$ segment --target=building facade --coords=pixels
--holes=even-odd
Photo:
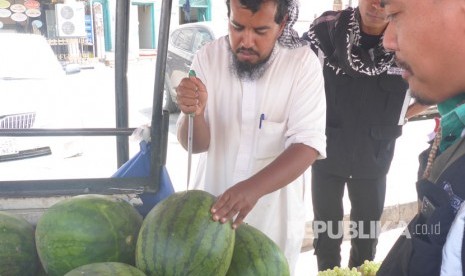
[[[40,34],[46,37],[56,54],[59,60],[66,62],[82,62],[86,60],[105,59],[114,51],[116,12],[116,0],[0,0],[0,32],[15,32]],[[133,58],[138,56],[141,51],[154,52],[157,47],[160,21],[162,0],[132,0],[130,9],[129,56]],[[223,1],[204,0],[172,0],[171,29],[180,24],[201,21],[210,21],[214,18],[212,12],[216,5],[221,9],[219,4],[225,5]]]
[[[0,0],[0,32],[15,32],[36,33],[45,36],[61,61],[66,62],[84,62],[88,60],[102,60],[111,59],[114,51],[116,12],[116,0]],[[158,42],[158,36],[160,23],[162,0],[131,0],[129,43],[129,58],[136,58],[142,54],[155,54]],[[175,29],[178,25],[191,22],[212,21],[227,27],[227,8],[224,0],[172,0],[171,21],[170,30]],[[300,35],[307,30],[312,21],[324,11],[332,9],[339,9],[358,4],[358,1],[346,0],[301,1],[299,19],[294,26]]]

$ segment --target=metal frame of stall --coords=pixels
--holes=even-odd
[[[48,197],[59,196],[69,196],[83,194],[139,194],[143,192],[157,192],[160,186],[162,169],[166,162],[168,129],[169,125],[169,112],[163,109],[163,101],[164,81],[168,43],[169,29],[171,14],[172,0],[162,0],[156,64],[153,100],[153,108],[151,122],[151,173],[150,177],[75,179],[29,180],[0,181],[0,198]],[[117,163],[119,168],[129,159],[129,137],[135,129],[128,127],[128,84],[127,79],[129,32],[130,1],[116,1],[115,71],[116,128],[49,129],[0,129],[0,136],[19,137],[52,136],[116,136]]]

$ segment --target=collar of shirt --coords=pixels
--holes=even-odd
[[[460,105],[461,104],[465,102],[465,92],[463,93],[458,95],[452,98],[438,104],[437,103],[438,110],[441,116],[443,116],[450,112]]]
[[[442,103],[438,104],[438,110],[441,115],[441,131],[442,137],[440,147],[441,153],[445,150],[462,136],[462,134],[465,128],[465,105],[462,103],[465,103],[465,93],[464,93],[457,96]]]

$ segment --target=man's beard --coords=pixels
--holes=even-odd
[[[247,62],[240,61],[237,57],[236,53],[240,51],[253,51],[252,49],[240,48],[234,53],[231,47],[230,47],[232,58],[232,62],[231,71],[240,79],[244,80],[253,81],[258,79],[262,77],[268,68],[268,62],[271,56],[271,53],[266,59],[262,60],[255,64]]]

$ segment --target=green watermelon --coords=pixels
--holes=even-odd
[[[39,261],[40,266],[39,264],[39,268],[37,274],[34,276],[47,276],[47,274],[44,269],[42,265],[41,265]]]
[[[38,265],[39,263],[35,246],[33,225],[20,216],[16,216],[7,212],[0,212],[0,275],[5,276],[15,276],[19,275],[23,276],[34,275],[37,273]]]
[[[186,192],[180,192],[173,194],[155,206],[147,215],[142,225],[139,235],[136,248],[136,266],[148,275],[167,275],[171,276],[182,275],[222,276],[226,274],[232,257],[235,233],[230,223],[220,223],[212,220],[210,210],[215,200],[214,196],[206,192],[198,190],[191,190]]]
[[[62,275],[75,268],[87,264],[98,262],[120,262],[133,265],[135,261],[135,247],[139,230],[142,223],[142,217],[132,205],[122,199],[111,196],[99,195],[81,195],[60,201],[49,208],[39,219],[36,229],[36,245],[39,257],[45,271],[49,276]]]
[[[236,229],[236,236],[233,257],[227,275],[230,276],[255,276],[259,275],[270,276],[286,276],[290,275],[288,263],[286,258],[280,248],[267,236],[259,230],[247,224],[243,224]]]
[[[74,269],[63,276],[97,276],[95,275],[102,276],[146,276],[143,272],[133,266],[124,263],[112,262],[102,262],[100,263],[96,263],[84,265]]]

